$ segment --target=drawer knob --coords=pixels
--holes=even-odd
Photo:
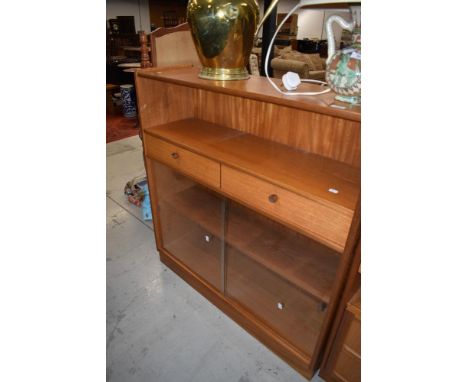
[[[179,158],[179,154],[176,152],[174,152],[171,154],[172,158],[177,159]]]
[[[204,237],[205,242],[210,243],[212,239],[212,236],[208,234],[205,234]]]
[[[280,302],[278,302],[277,305],[277,307],[279,310],[283,310],[284,308],[284,303]]]
[[[268,200],[272,203],[276,203],[278,199],[278,196],[276,194],[272,194],[268,196]]]

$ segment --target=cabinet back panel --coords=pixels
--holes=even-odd
[[[198,89],[195,113],[195,117],[203,120],[246,132],[266,139],[330,158],[349,164],[356,167],[360,167],[360,123],[358,122],[274,104]]]

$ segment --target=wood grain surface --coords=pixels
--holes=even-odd
[[[217,162],[182,148],[181,147],[151,136],[148,136],[145,140],[145,149],[146,155],[153,159],[157,160],[183,173],[187,174],[203,183],[215,188],[220,188],[220,164]]]
[[[227,254],[227,268],[226,291],[227,296],[236,300],[252,312],[286,339],[310,356],[312,355],[325,315],[321,307],[320,301],[294,287],[283,278],[263,267],[232,247],[228,247]],[[277,308],[280,303],[281,309]]]
[[[246,132],[280,143],[346,163],[360,168],[360,110],[340,110],[329,106],[337,104],[332,95],[305,98],[281,96],[274,92],[264,78],[253,77],[247,81],[213,81],[198,79],[196,69],[181,66],[175,70],[158,70],[150,69],[137,71],[137,80],[138,98],[154,100],[151,104],[139,101],[140,114],[144,128],[186,118],[195,117],[202,120]],[[143,78],[152,78],[158,81],[144,81]]]
[[[332,92],[316,96],[288,96],[277,93],[264,77],[256,76],[251,76],[248,80],[232,81],[219,81],[207,80],[198,78],[198,68],[188,68],[177,72],[173,71],[158,72],[156,71],[139,71],[138,75],[149,79],[181,85],[189,87],[212,91],[219,93],[237,96],[249,99],[262,101],[273,104],[280,104],[298,109],[307,110],[356,121],[360,121],[361,118],[360,107],[351,107],[334,99],[335,94]],[[303,84],[304,91],[322,90],[318,85],[310,84]],[[332,104],[346,108],[343,109],[331,107]],[[214,105],[203,105],[206,107],[214,107]],[[279,82],[276,78],[275,81]]]
[[[230,202],[225,239],[229,244],[259,264],[287,280],[299,289],[328,304],[339,261],[339,254],[320,244],[248,209],[236,203]],[[220,238],[222,225],[220,213],[220,201],[218,197],[207,192],[199,187],[195,186],[165,197],[161,203],[170,206],[172,210],[198,224],[214,236]],[[166,216],[165,223],[167,227],[163,232],[165,239],[174,236],[174,231],[178,232],[186,226],[178,222],[178,226],[171,225]],[[179,232],[178,237],[183,235]]]
[[[147,134],[163,139],[227,165],[231,166],[302,195],[328,205],[333,208],[341,210],[343,214],[352,215],[359,194],[360,176],[360,169],[344,163],[277,143],[238,130],[227,128],[223,126],[196,119],[186,119],[152,127],[145,130]],[[329,192],[330,188],[337,189],[338,193]]]
[[[259,340],[287,362],[307,379],[312,378],[313,372],[310,368],[311,359],[308,355],[291,345],[291,343],[280,336],[272,329],[256,316],[239,304],[237,304],[216,290],[208,283],[201,278],[189,268],[163,248],[159,250],[161,261],[169,267],[183,279],[246,330],[252,335]]]
[[[360,165],[360,125],[357,121],[336,117],[322,113],[288,107],[281,104],[274,104],[263,101],[244,98],[240,96],[228,95],[211,91],[200,90],[197,92],[198,100],[195,116],[200,119],[227,127],[247,132],[264,138],[309,152],[335,159],[359,167]],[[214,107],[206,107],[209,105],[217,105]]]
[[[157,241],[161,260],[212,302],[306,377],[310,378],[320,365],[329,336],[335,335],[336,316],[340,314],[354,264],[355,251],[360,235],[360,108],[336,102],[332,93],[311,97],[289,97],[275,92],[265,78],[253,77],[245,81],[212,81],[199,79],[196,67],[140,69],[136,71],[136,84],[140,118]],[[182,182],[171,181],[178,193],[184,193],[197,182],[202,183],[222,197],[229,196],[232,209],[223,229],[211,222],[200,201],[195,213],[183,203],[170,204],[175,212],[167,227],[162,227],[157,210],[174,196],[160,181],[166,172],[156,159],[188,177]],[[329,302],[318,320],[302,317],[300,309],[283,321],[278,315],[272,318],[271,304],[283,291],[288,301],[302,301],[306,306],[311,300]],[[206,231],[213,231],[225,236],[218,244],[225,242],[229,250],[220,263],[221,273],[217,273],[217,252],[204,248],[198,237]],[[229,262],[234,254],[239,261],[236,272],[228,274]],[[227,276],[235,286],[230,296],[218,281],[226,283]],[[210,266],[197,268],[196,259],[211,262]],[[181,152],[187,159],[183,165],[177,164]],[[301,342],[299,331],[311,341]],[[308,90],[318,90],[315,85],[303,85]],[[302,240],[297,237],[304,237],[303,247],[293,244]],[[220,171],[210,171],[212,161]],[[253,270],[264,282],[257,283]],[[302,329],[295,333],[294,322],[301,322],[296,326]],[[292,266],[296,259],[303,269]],[[316,248],[324,248],[326,244],[326,253]],[[356,342],[356,336],[348,342]]]
[[[223,165],[221,171],[221,187],[222,191],[247,205],[260,210],[276,220],[284,222],[320,242],[339,252],[343,252],[352,218],[352,214],[344,215],[335,210],[270,183]],[[276,196],[276,201],[272,202],[269,196]]]
[[[361,382],[361,334],[360,321],[351,312],[346,311],[341,322],[330,356],[325,369],[321,372],[321,376],[328,382]]]

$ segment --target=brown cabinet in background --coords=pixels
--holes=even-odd
[[[328,382],[361,382],[361,314],[360,289],[348,303],[342,319],[328,359],[323,370],[321,372],[321,376]]]

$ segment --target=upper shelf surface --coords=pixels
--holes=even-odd
[[[359,106],[354,106],[334,100],[335,93],[331,92],[315,96],[289,96],[281,94],[274,89],[265,77],[253,76],[246,80],[230,81],[217,81],[201,79],[198,76],[199,68],[191,67],[185,67],[172,70],[161,71],[161,69],[153,68],[137,70],[137,76],[217,92],[282,105],[299,109],[306,110],[350,120],[357,121],[361,121],[361,111]],[[304,83],[300,85],[300,91],[317,91],[321,90],[320,86],[312,84]],[[279,79],[272,79],[279,85],[282,83]]]

